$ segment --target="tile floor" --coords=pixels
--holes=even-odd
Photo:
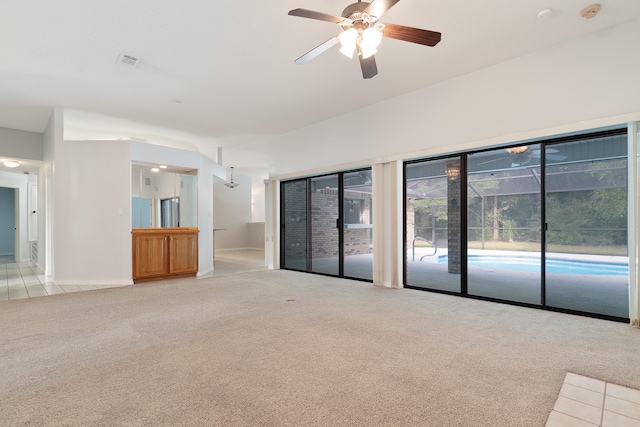
[[[640,390],[636,390],[599,380],[571,373],[567,373],[566,377],[553,410],[548,419],[545,427],[591,427],[595,426],[610,427],[640,427]]]
[[[0,259],[0,301],[4,301],[67,293],[116,287],[107,285],[57,285],[47,281],[44,275],[35,262],[22,262],[18,263],[4,259]]]

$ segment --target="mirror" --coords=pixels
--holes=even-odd
[[[155,165],[135,163],[132,166],[132,179],[131,183],[132,195],[132,228],[176,228],[197,227],[197,170],[192,170],[168,166],[161,168]]]

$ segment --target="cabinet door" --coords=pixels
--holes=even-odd
[[[167,263],[168,257],[168,249],[167,238],[165,234],[156,235],[151,234],[147,235],[137,235],[134,239],[134,249],[135,253],[133,267],[133,273],[134,279],[164,275],[168,273]]]
[[[186,233],[184,234],[174,234],[169,237],[170,241],[169,274],[175,274],[198,272],[198,250],[197,233]]]

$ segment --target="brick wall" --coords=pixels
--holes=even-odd
[[[344,230],[344,236],[345,256],[371,253],[371,239],[373,228],[353,228]],[[361,224],[371,224],[372,200],[372,195],[357,192],[345,191],[344,195],[345,199],[362,200],[362,209],[360,214]]]
[[[448,273],[461,274],[461,223],[460,200],[460,178],[458,177],[455,179],[447,179],[447,192],[448,238]],[[460,170],[460,162],[457,160],[447,162],[447,169],[452,168]]]
[[[311,234],[312,242],[312,258],[318,258],[336,257],[339,255],[338,246],[339,231],[336,225],[339,209],[339,199],[337,190],[325,189],[311,194],[311,224],[312,230]]]
[[[312,241],[311,256],[317,258],[337,257],[339,253],[339,231],[336,225],[339,208],[339,196],[337,190],[326,189],[311,193],[311,237]],[[285,259],[298,259],[306,257],[307,243],[307,222],[306,181],[286,183],[285,190]],[[344,236],[345,256],[371,253],[371,244],[372,228],[345,228]],[[362,200],[362,209],[361,213],[362,223],[369,223],[371,219],[372,198],[370,194],[345,191],[345,198]]]

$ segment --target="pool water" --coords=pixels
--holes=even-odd
[[[586,260],[571,260],[547,257],[546,262],[546,271],[549,273],[572,274],[597,275],[605,275],[624,276],[628,275],[628,263],[599,262]],[[468,255],[468,266],[474,266],[496,268],[521,271],[540,272],[541,266],[541,262],[539,258],[528,257],[510,256],[476,255]],[[448,255],[438,256],[438,264],[446,264],[448,261]]]

